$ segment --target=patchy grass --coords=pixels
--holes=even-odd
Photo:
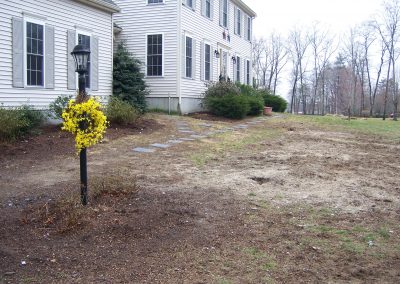
[[[198,147],[197,151],[189,156],[189,158],[196,167],[203,167],[211,160],[217,160],[224,157],[233,151],[239,151],[251,148],[252,151],[256,151],[262,147],[262,143],[279,137],[285,132],[280,128],[255,128],[257,127],[241,132],[233,131],[215,135],[214,140],[203,141],[202,145]]]
[[[350,121],[343,117],[331,116],[310,116],[290,115],[286,115],[287,119],[294,122],[309,123],[331,130],[333,128],[337,129],[363,133],[363,134],[376,135],[380,136],[396,141],[400,141],[400,121],[394,121],[390,119],[384,120],[377,118],[369,118],[367,119],[363,118],[351,119]]]

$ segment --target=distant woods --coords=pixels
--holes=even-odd
[[[253,68],[255,72],[254,87],[268,89],[275,95],[278,84],[286,83],[290,85],[288,110],[293,113],[315,114],[319,115],[330,114],[341,114],[359,116],[377,116],[385,118],[393,113],[395,120],[398,109],[400,70],[398,66],[400,51],[400,0],[383,1],[381,9],[374,17],[349,30],[346,35],[335,35],[317,23],[306,29],[296,27],[292,29],[287,37],[274,33],[265,38],[253,40]]]

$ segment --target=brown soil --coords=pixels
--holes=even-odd
[[[38,210],[52,210],[50,206],[79,190],[78,160],[74,152],[73,141],[68,135],[48,128],[40,135],[1,149],[0,172],[0,283],[324,283],[398,283],[400,276],[400,190],[398,181],[400,146],[380,138],[335,130],[329,131],[279,118],[272,118],[247,129],[202,140],[186,143],[150,154],[133,153],[132,148],[180,137],[175,122],[185,120],[195,129],[201,121],[188,117],[155,115],[142,121],[139,128],[110,130],[106,140],[89,151],[89,192],[94,182],[118,174],[125,182],[134,181],[141,189],[122,196],[105,195],[90,204],[89,208],[72,207],[71,211],[78,210],[84,214],[72,220],[76,226],[69,230],[59,230],[56,219],[48,223],[37,214]],[[265,131],[271,131],[272,135],[247,144],[226,145],[223,138],[231,135],[235,142],[261,135]],[[215,121],[216,129],[243,122]],[[205,159],[205,164],[196,163],[195,154]],[[214,152],[209,149],[224,144],[223,149]]]

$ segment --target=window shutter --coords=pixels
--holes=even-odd
[[[203,82],[205,79],[205,46],[204,41],[201,42],[200,59],[200,77]]]
[[[214,0],[211,0],[210,3],[210,19],[213,20],[214,16]]]
[[[185,35],[182,35],[182,61],[181,65],[182,71],[182,77],[186,77],[186,39]]]
[[[67,33],[67,70],[68,76],[67,74],[68,80],[68,84],[67,88],[69,89],[76,90],[76,80],[75,63],[71,53],[72,52],[76,42],[75,34],[75,30],[68,30]]]
[[[238,8],[234,7],[234,33],[237,34],[238,34],[237,25],[237,15],[238,11],[237,13],[237,9]]]
[[[196,79],[196,60],[197,50],[196,45],[196,41],[193,37],[192,44],[192,78],[195,79]]]
[[[53,89],[55,88],[54,83],[54,63],[55,65],[54,58],[54,27],[45,25],[45,30],[45,88],[49,89]]]
[[[196,4],[197,0],[193,0],[192,2],[193,8],[192,6],[193,10],[196,10]]]
[[[227,3],[227,28],[229,31],[230,27],[230,1],[228,0]]]
[[[201,12],[202,16],[206,16],[206,2],[205,0],[201,0]]]
[[[99,66],[98,61],[98,37],[93,36],[92,38],[91,36],[91,89],[94,91],[98,91],[99,86],[98,73]]]
[[[12,43],[13,53],[12,64],[13,68],[12,72],[13,80],[13,87],[17,87],[22,88],[24,87],[24,50],[23,44],[24,40],[23,23],[23,19],[14,17],[12,19]]]
[[[219,0],[219,22],[222,27],[223,25],[223,0]]]
[[[248,18],[245,14],[244,19],[244,36],[245,40],[248,40],[249,36],[248,38]]]
[[[210,81],[214,81],[213,76],[213,69],[214,53],[214,48],[212,45],[210,48],[211,55],[210,53]]]

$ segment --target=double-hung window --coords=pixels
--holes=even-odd
[[[194,77],[193,76],[193,39],[190,37],[186,36],[185,53],[185,77],[190,78]]]
[[[246,84],[249,85],[250,85],[250,61],[248,60],[246,60]]]
[[[151,35],[147,35],[147,57],[146,61],[147,65],[147,70],[146,72],[147,76],[163,76],[163,35],[161,34],[153,34]]]
[[[211,18],[211,1],[213,0],[205,0],[205,13],[206,17]]]
[[[221,0],[220,3],[220,23],[223,27],[228,28],[228,0]]]
[[[184,5],[194,10],[195,8],[195,3],[196,5],[195,1],[197,0],[184,0],[183,3]]]
[[[240,81],[241,73],[240,75],[241,67],[241,60],[239,56],[237,56],[236,59],[236,81],[239,82],[240,82]]]
[[[204,44],[204,80],[209,81],[211,80],[211,55],[212,57],[211,50],[211,46],[208,44]]]
[[[42,24],[26,21],[26,79],[26,86],[44,86],[44,25]]]
[[[83,45],[91,50],[90,39],[91,38],[89,34],[79,33],[78,31],[77,36],[77,44],[79,44]],[[90,53],[88,57],[87,68],[87,72],[85,73],[86,83],[86,88],[90,88],[91,84],[91,58]]]
[[[242,14],[240,9],[236,8],[235,9],[235,34],[239,35],[239,36],[241,35],[242,23]]]
[[[247,24],[246,39],[249,41],[251,41],[251,33],[252,25],[252,21],[251,17],[247,17]]]

